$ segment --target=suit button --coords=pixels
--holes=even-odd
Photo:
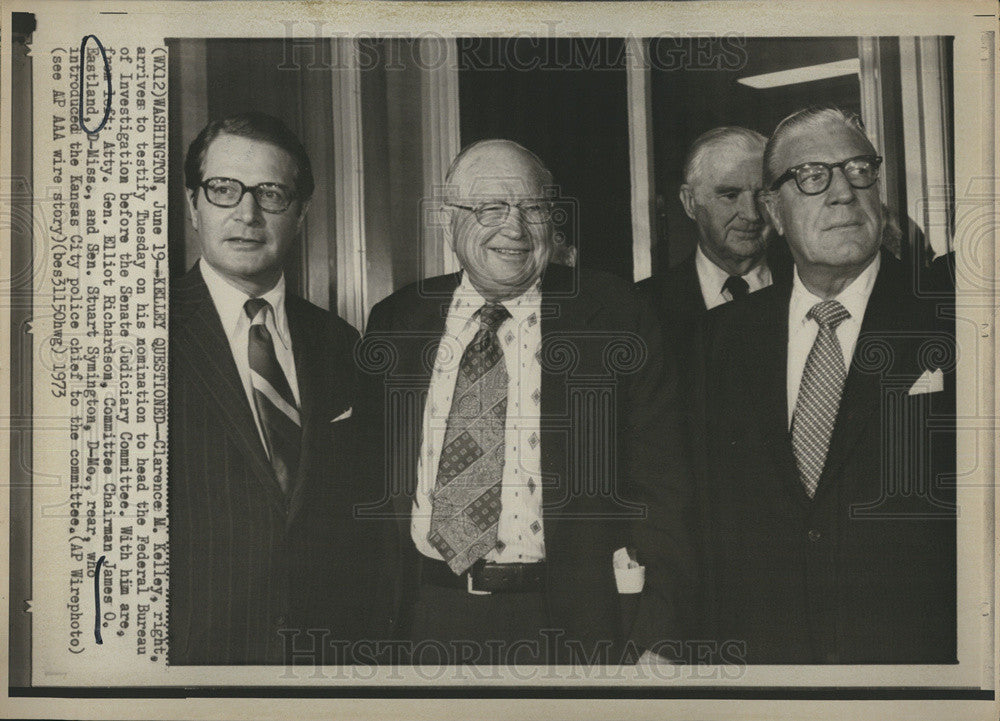
[[[275,618],[275,622],[278,627],[284,627],[286,624],[286,617],[283,615],[279,615]]]
[[[808,537],[810,541],[815,543],[819,541],[821,537],[821,532],[815,529],[808,530]]]

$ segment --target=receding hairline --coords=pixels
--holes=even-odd
[[[859,117],[835,107],[811,107],[794,112],[779,122],[767,143],[764,154],[764,187],[768,188],[780,174],[784,172],[784,168],[775,168],[774,163],[780,148],[788,139],[809,131],[815,131],[832,126],[844,128],[861,140],[870,148],[873,154],[878,152],[873,143],[868,136]]]
[[[707,131],[693,141],[684,162],[683,171],[683,182],[689,185],[696,181],[700,174],[705,157],[711,153],[726,147],[735,147],[750,153],[763,155],[767,138],[753,130],[739,126],[722,126]]]
[[[551,172],[536,154],[514,141],[505,139],[486,139],[471,144],[462,149],[453,160],[447,172],[445,179],[445,184],[449,194],[456,190],[467,168],[486,153],[497,150],[503,150],[508,151],[526,161],[534,174],[534,178],[542,187],[553,184],[553,177]]]

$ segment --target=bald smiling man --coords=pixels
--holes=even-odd
[[[621,278],[553,264],[552,175],[534,154],[509,140],[486,140],[463,149],[449,169],[440,217],[463,270],[405,287],[372,308],[360,359],[369,380],[365,415],[372,452],[373,492],[384,500],[375,510],[391,520],[381,558],[385,583],[380,598],[388,636],[401,643],[389,662],[483,664],[615,663],[623,656],[626,634],[622,593],[641,590],[641,570],[614,571],[613,554],[631,543],[634,525],[652,493],[672,517],[656,527],[670,536],[653,562],[672,583],[657,595],[658,629],[678,629],[693,585],[691,559],[683,524],[689,501],[671,380],[655,321]]]

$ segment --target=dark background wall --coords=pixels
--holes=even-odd
[[[655,272],[684,259],[694,248],[695,238],[693,225],[685,214],[678,198],[684,159],[691,143],[706,130],[723,125],[737,125],[750,128],[768,136],[780,120],[795,110],[814,104],[835,105],[852,112],[860,113],[860,89],[857,75],[847,76],[768,89],[755,89],[740,83],[739,79],[787,69],[859,57],[856,37],[838,38],[655,38],[650,45],[653,157],[657,205],[657,249]]]
[[[332,114],[332,63],[328,57],[317,63],[306,62],[290,63],[284,41],[279,39],[184,39],[167,41],[170,54],[170,114],[183,122],[170,123],[170,185],[169,206],[171,270],[173,274],[184,272],[196,255],[193,231],[186,216],[183,181],[183,159],[190,142],[205,123],[236,113],[253,110],[266,112],[282,119],[299,135],[309,153],[316,182],[316,189],[295,250],[286,264],[286,276],[290,289],[305,293],[303,268],[308,259],[303,257],[307,238],[323,235],[331,245],[330,255],[334,257],[332,139],[330,129]],[[193,55],[204,64],[201,68],[189,67]]]
[[[632,280],[632,241],[626,76],[623,39],[545,39],[463,38],[459,40],[459,73],[462,146],[485,138],[508,138],[535,152],[552,171],[562,197],[578,210],[566,231],[570,242],[578,248],[580,265],[607,271]]]

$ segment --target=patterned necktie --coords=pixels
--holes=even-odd
[[[738,299],[747,295],[749,290],[749,284],[745,279],[737,275],[730,275],[723,284],[723,289],[729,292],[733,300]]]
[[[288,381],[276,357],[273,340],[265,325],[265,320],[270,309],[269,303],[261,298],[252,298],[246,301],[244,309],[251,322],[249,333],[248,355],[254,401],[265,439],[267,452],[282,490],[288,494],[298,465],[302,436],[300,414]]]
[[[485,304],[477,311],[480,328],[461,357],[433,494],[429,541],[458,576],[496,546],[501,503],[501,484],[505,458],[504,438],[506,419],[508,380],[503,354],[496,331],[510,314],[501,304]]]
[[[807,318],[816,320],[819,326],[818,334],[808,356],[804,369],[792,422],[792,444],[801,480],[810,499],[814,496],[825,462],[842,391],[847,374],[842,349],[835,333],[837,326],[851,316],[845,307],[835,299],[816,303],[807,314]]]

